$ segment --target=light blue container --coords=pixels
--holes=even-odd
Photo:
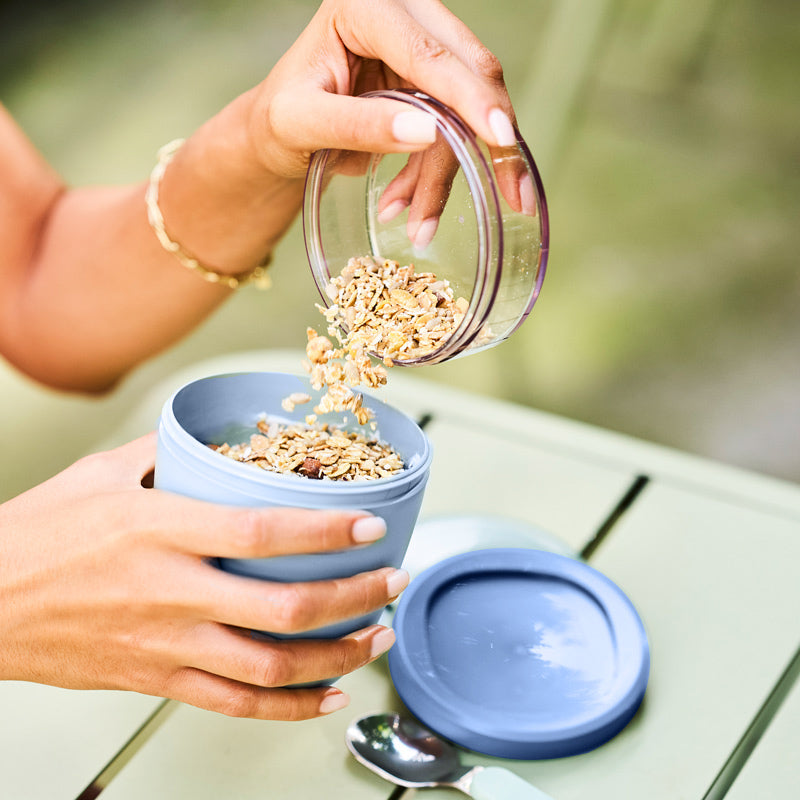
[[[155,487],[202,500],[231,505],[253,507],[275,507],[288,506],[315,509],[362,509],[385,519],[387,527],[386,537],[372,544],[329,553],[305,554],[259,559],[216,559],[218,567],[231,573],[273,581],[292,582],[340,578],[386,566],[400,567],[420,510],[432,458],[429,440],[411,418],[381,401],[365,395],[363,404],[375,412],[376,435],[397,450],[407,468],[395,476],[368,481],[347,482],[309,479],[301,476],[277,474],[232,460],[213,451],[206,445],[246,441],[263,415],[291,422],[301,422],[319,397],[306,380],[289,374],[260,372],[219,375],[193,381],[176,392],[163,406],[158,432]],[[378,622],[381,609],[370,614],[293,636],[268,634],[277,638],[334,638]],[[310,394],[313,401],[288,414],[281,407],[281,400],[296,391]],[[349,429],[360,429],[350,415],[320,415],[319,421],[342,425],[344,418],[350,421]],[[363,428],[365,435],[372,435],[369,428]]]

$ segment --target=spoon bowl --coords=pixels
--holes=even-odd
[[[361,717],[353,721],[348,728],[345,736],[348,749],[359,762],[388,781],[408,788],[451,787],[479,800],[553,800],[550,797],[509,771],[498,767],[466,767],[461,764],[457,749],[414,720],[395,713],[381,713]]]

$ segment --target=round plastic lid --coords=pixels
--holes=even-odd
[[[644,627],[634,607],[618,586],[586,563],[555,553],[523,548],[496,548],[455,555],[422,572],[401,597],[394,620],[397,642],[388,654],[392,679],[403,703],[428,727],[462,747],[493,756],[522,759],[562,757],[594,749],[618,733],[631,719],[643,699],[649,673],[649,649]]]

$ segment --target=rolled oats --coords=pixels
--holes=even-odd
[[[271,472],[284,474],[293,473],[312,479],[327,479],[347,481],[360,481],[392,476],[402,471],[404,467],[401,456],[389,446],[373,438],[369,439],[361,433],[348,431],[331,425],[284,424],[265,418],[257,422],[258,433],[252,435],[247,443],[211,446],[220,454],[234,460],[247,463]]]
[[[377,388],[387,383],[387,369],[398,361],[416,360],[438,350],[460,325],[470,305],[464,297],[456,297],[450,284],[430,272],[417,273],[412,263],[404,266],[393,260],[376,260],[368,256],[351,258],[340,274],[330,280],[325,290],[332,304],[327,308],[317,306],[327,322],[327,336],[319,334],[314,328],[307,328],[306,367],[313,388],[324,393],[303,424],[284,425],[266,418],[258,423],[259,432],[247,443],[215,447],[223,455],[273,472],[298,474],[308,478],[353,481],[390,477],[403,469],[402,459],[392,448],[360,433],[317,423],[317,414],[350,411],[361,426],[373,419],[374,413],[363,405],[363,396],[354,387]],[[283,399],[282,408],[289,413],[312,399],[308,394],[296,392]]]
[[[310,402],[311,398],[308,394],[300,392],[295,392],[282,400],[281,405],[284,410],[290,413],[294,410],[297,405],[301,405]]]
[[[327,309],[317,305],[328,324],[327,332],[331,338],[320,335],[312,328],[307,328],[306,366],[313,387],[318,391],[327,388],[314,412],[351,411],[362,425],[372,418],[372,412],[363,407],[361,395],[352,388],[361,385],[374,388],[384,385],[387,379],[386,368],[397,362],[417,359],[436,351],[451,336],[463,319],[470,303],[463,297],[456,298],[448,281],[439,279],[431,272],[417,273],[413,265],[400,266],[398,262],[387,259],[381,261],[365,256],[351,258],[340,274],[327,283],[325,291],[332,303]],[[377,364],[372,356],[383,361]]]

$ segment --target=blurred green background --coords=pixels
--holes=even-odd
[[[424,370],[422,377],[501,397],[797,482],[800,478],[800,90],[800,4],[792,0],[451,0],[448,4],[500,58],[519,117],[519,125],[538,162],[547,191],[552,223],[552,250],[543,293],[531,317],[513,339],[487,352]],[[318,5],[308,0],[192,0],[21,3],[17,0],[0,5],[0,97],[52,163],[71,184],[141,181],[150,171],[159,145],[190,132],[229,100],[261,79],[303,28]],[[271,294],[246,289],[176,348],[141,367],[108,399],[69,397],[40,388],[0,363],[0,501],[60,470],[110,433],[154,384],[190,362],[236,350],[303,346],[305,324],[319,321],[299,223],[276,252]]]

